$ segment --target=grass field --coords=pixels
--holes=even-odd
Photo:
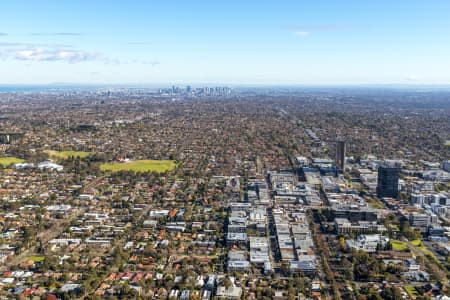
[[[105,171],[117,172],[120,171],[128,171],[141,172],[154,171],[160,173],[174,169],[176,165],[175,161],[169,160],[135,160],[137,161],[123,162],[107,163],[100,165],[100,170]]]
[[[397,240],[392,240],[391,243],[394,250],[399,251],[403,251],[407,249],[407,247],[405,243]]]
[[[422,243],[421,245],[421,240],[419,239],[415,239],[417,240],[413,240],[412,239],[411,244],[418,247],[423,247]]]
[[[41,262],[45,260],[45,257],[43,256],[32,256],[26,259],[28,260],[26,261],[31,260],[34,262]]]
[[[23,161],[25,160],[14,157],[0,157],[0,165],[6,167],[13,164],[20,163],[25,162]]]
[[[83,158],[87,157],[92,154],[90,152],[82,151],[62,151],[48,150],[43,151],[48,154],[51,158],[52,157],[59,159],[67,159],[72,156],[74,157],[78,157]]]
[[[400,231],[399,226],[396,224],[390,224],[390,228],[394,231]]]
[[[367,201],[370,207],[376,209],[383,209],[386,207],[381,202],[375,199],[368,199]]]
[[[419,239],[411,241],[411,244],[417,247],[426,255],[430,256],[435,257],[433,253],[429,250],[428,249],[425,245],[423,245],[422,241]]]
[[[410,298],[415,299],[418,295],[418,293],[414,286],[406,285],[408,286],[404,286],[404,289],[407,293]]]

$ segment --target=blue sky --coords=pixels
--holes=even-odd
[[[364,84],[369,83],[450,84],[450,0],[327,0],[292,1],[278,0],[203,0],[118,1],[86,0],[28,0],[4,0],[0,7],[0,84],[74,83],[141,84],[175,83],[184,84],[207,83],[242,84]]]

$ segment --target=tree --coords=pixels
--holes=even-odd
[[[379,265],[377,260],[372,256],[370,256],[365,252],[361,250],[355,253],[352,259],[353,265],[354,276],[356,280],[362,280],[362,281],[370,279],[377,273],[379,272]]]
[[[403,299],[402,294],[399,288],[395,287],[388,287],[383,290],[382,295],[383,299],[390,300],[401,300]]]
[[[343,251],[347,250],[347,246],[345,242],[345,238],[344,237],[340,237],[339,240],[339,246],[342,251]]]
[[[393,246],[390,240],[385,244],[384,249],[386,251],[391,251],[393,248]]]
[[[227,277],[225,277],[222,282],[222,283],[226,289],[229,289],[232,285],[232,281]]]

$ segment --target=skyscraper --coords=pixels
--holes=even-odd
[[[344,171],[345,165],[346,145],[346,143],[347,142],[338,140],[339,141],[336,141],[335,163],[338,170],[340,171]]]
[[[386,197],[397,198],[398,196],[399,172],[400,170],[398,166],[383,165],[378,167],[378,173],[377,196],[381,198]]]

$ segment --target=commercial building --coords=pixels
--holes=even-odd
[[[450,160],[446,160],[448,161],[443,161],[443,170],[447,172],[450,172]]]
[[[345,168],[345,164],[346,146],[346,142],[344,141],[339,141],[339,139],[336,143],[335,162],[336,166],[339,171],[343,171]]]
[[[354,240],[348,239],[350,240],[346,240],[347,247],[357,250],[362,250],[366,252],[375,252],[378,246],[384,247],[385,245],[389,240],[389,238],[383,236],[378,234],[371,234],[367,235],[360,235]]]
[[[428,232],[430,236],[439,237],[443,237],[445,233],[445,231],[443,227],[438,225],[431,225],[429,228]]]
[[[334,218],[343,218],[347,219],[352,222],[363,221],[377,221],[378,217],[377,213],[374,209],[366,207],[362,207],[355,205],[341,205],[337,204],[332,206],[332,211]]]
[[[317,267],[317,261],[315,255],[303,255],[298,257],[300,258],[296,261],[290,261],[290,269],[291,273],[301,273],[307,275],[312,275],[316,273]]]
[[[414,227],[428,227],[429,224],[430,226],[430,216],[427,214],[422,214],[415,212],[413,212],[409,214],[409,221],[411,226]]]
[[[378,171],[377,196],[381,198],[385,197],[394,198],[396,199],[398,197],[399,187],[399,173],[400,169],[396,166],[383,165],[385,166],[379,166]]]
[[[378,225],[376,222],[360,221],[352,223],[348,219],[342,218],[335,218],[335,224],[336,232],[339,234],[345,234],[356,233],[360,234],[367,233],[382,233],[388,231],[384,225]]]

